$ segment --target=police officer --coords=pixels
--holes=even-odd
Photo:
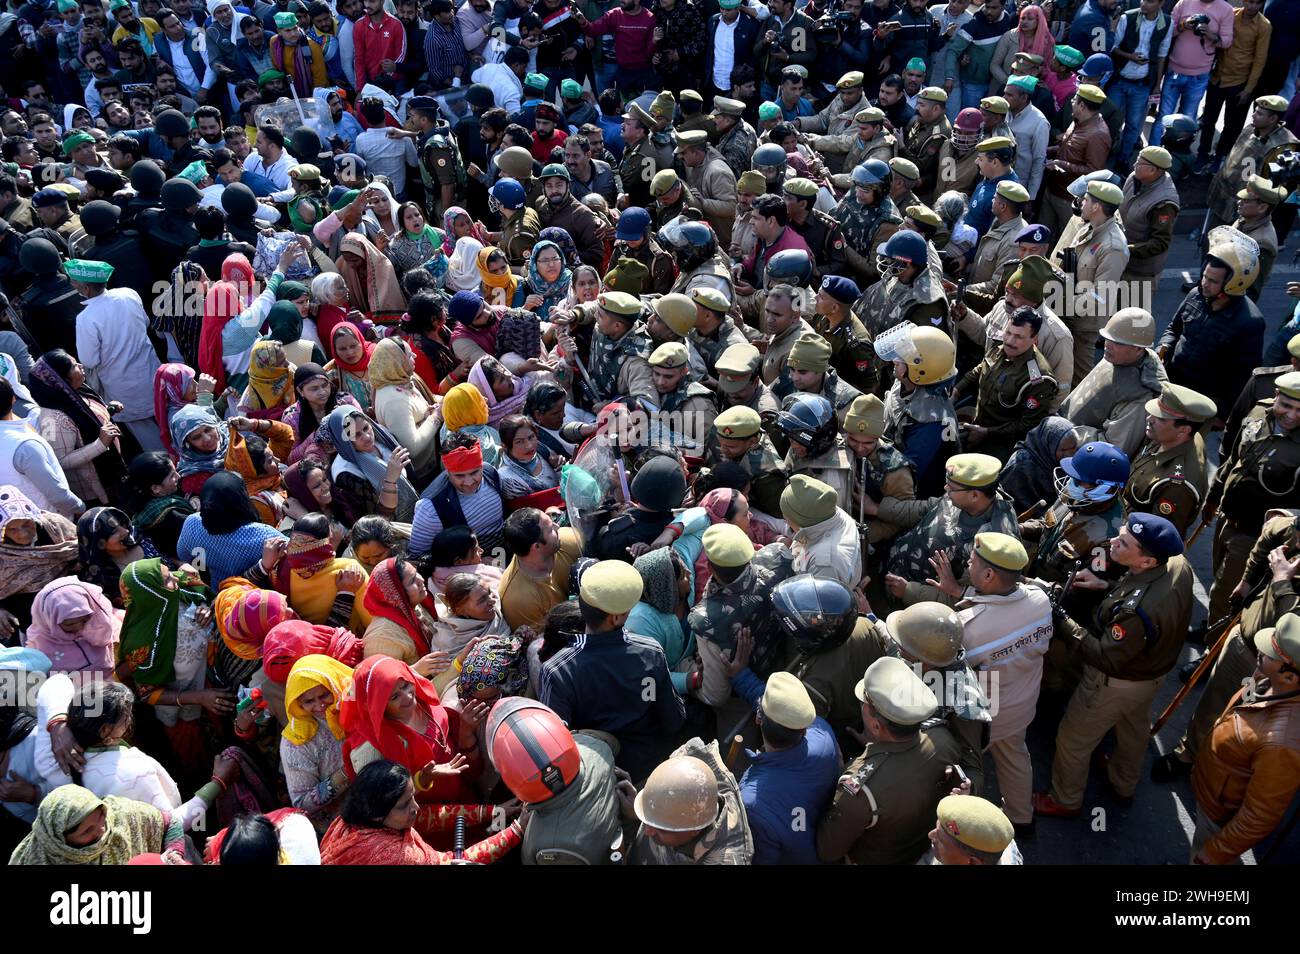
[[[711,378],[715,373],[716,361],[725,350],[733,345],[748,344],[745,335],[730,318],[731,304],[722,292],[709,286],[698,285],[691,289],[689,296],[696,313],[693,327],[688,336],[699,352]]]
[[[913,190],[920,180],[920,174],[915,164],[904,157],[898,156],[886,160],[890,171],[890,197],[896,209],[902,212],[907,208],[921,202]]]
[[[851,170],[852,189],[835,209],[834,216],[839,223],[846,243],[846,255],[854,277],[862,288],[872,284],[880,278],[876,254],[877,246],[888,239],[901,225],[902,215],[889,197],[890,169],[884,161],[872,158]]]
[[[849,268],[845,240],[838,221],[832,216],[814,208],[818,194],[818,186],[808,178],[794,177],[785,180],[783,188],[787,210],[789,227],[802,236],[813,253],[818,270],[822,274],[848,274]]]
[[[1282,152],[1295,147],[1297,140],[1282,121],[1288,107],[1288,101],[1277,94],[1255,98],[1250,121],[1230,150],[1226,160],[1211,183],[1207,202],[1211,210],[1209,229],[1231,222],[1235,218],[1237,195],[1247,178],[1268,168]]]
[[[655,347],[672,342],[680,342],[686,347],[690,372],[688,376],[691,381],[704,382],[710,374],[694,344],[687,336],[694,326],[696,307],[687,296],[675,293],[670,293],[651,300],[649,309],[643,308],[648,336]]]
[[[729,346],[718,358],[715,367],[717,373],[720,404],[725,409],[731,407],[748,407],[760,416],[764,432],[771,434],[780,410],[780,403],[761,379],[762,355],[755,346],[746,343]]]
[[[537,212],[527,204],[527,194],[521,183],[511,177],[503,177],[494,184],[489,194],[489,205],[500,214],[502,222],[501,230],[497,242],[512,267],[521,268],[527,264],[529,254],[536,243],[542,226]]]
[[[736,779],[724,764],[716,740],[706,744],[697,736],[675,751],[672,756],[653,771],[633,800],[627,798],[626,787],[620,787],[620,795],[631,802],[633,816],[641,823],[633,844],[632,863],[639,865],[747,865],[753,861],[753,843]]]
[[[654,201],[649,207],[653,226],[657,231],[670,221],[682,215],[698,220],[704,217],[702,203],[697,195],[672,168],[658,170],[650,183],[650,193]]]
[[[31,237],[24,242],[18,254],[19,262],[24,271],[33,276],[33,283],[13,301],[25,326],[34,339],[40,354],[56,349],[63,349],[76,357],[76,323],[84,301],[63,271],[59,250],[45,238]]]
[[[831,345],[825,338],[815,332],[807,332],[799,338],[790,352],[787,360],[794,391],[783,400],[786,405],[799,394],[819,394],[831,402],[837,415],[842,418],[851,403],[861,392],[839,379],[838,375],[830,367]]]
[[[634,259],[646,267],[647,273],[642,285],[642,294],[665,294],[671,289],[676,276],[676,270],[671,253],[660,245],[653,233],[650,213],[645,209],[633,206],[624,210],[620,216],[616,227],[615,240],[610,260],[617,261],[625,257]]]
[[[649,135],[656,125],[653,118],[637,102],[631,102],[623,119],[622,129],[625,146],[618,170],[625,192],[617,199],[617,205],[620,210],[633,206],[649,208],[652,197],[650,186],[658,169],[657,152]]]
[[[860,319],[852,314],[851,307],[861,296],[858,286],[851,279],[836,275],[828,275],[823,278],[816,297],[816,311],[810,323],[829,343],[831,348],[830,362],[841,381],[861,391],[873,391],[878,384],[878,374],[870,337]]]
[[[918,494],[931,497],[942,493],[945,485],[945,463],[959,448],[959,430],[947,383],[955,372],[955,347],[950,338],[938,328],[902,325],[903,331],[875,341],[874,347],[878,357],[892,363],[893,383],[885,399],[885,438],[907,457],[914,469]]]
[[[1113,727],[1118,741],[1111,757],[1104,759],[1107,788],[1122,807],[1131,804],[1149,737],[1150,706],[1164,677],[1174,665],[1183,646],[1194,604],[1192,571],[1183,556],[1183,542],[1175,526],[1158,515],[1134,513],[1110,544],[1110,558],[1128,571],[1113,587],[1088,570],[1081,570],[1073,583],[1078,588],[1109,591],[1085,627],[1067,616],[1058,620],[1084,663],[1084,673],[1058,730],[1050,791],[1034,793],[1035,814],[1073,818],[1081,811],[1090,758],[1099,742]]]
[[[886,656],[869,665],[854,691],[860,702],[866,749],[848,765],[836,788],[832,804],[817,826],[818,856],[826,863],[848,860],[856,864],[914,864],[925,852],[939,799],[953,786],[949,767],[961,760],[960,746],[943,725],[923,731],[921,726],[939,707],[934,693],[903,660]]]
[[[803,317],[798,303],[799,293],[794,287],[784,284],[778,284],[769,289],[764,304],[762,330],[771,336],[763,359],[762,372],[764,382],[769,385],[778,399],[783,399],[794,390],[787,359],[796,342],[805,334],[817,334]]]
[[[1211,590],[1208,618],[1216,621],[1226,614],[1230,594],[1240,580],[1248,554],[1271,509],[1300,507],[1300,372],[1291,371],[1275,379],[1275,398],[1259,402],[1244,420],[1237,437],[1216,472],[1203,508],[1203,519],[1211,519],[1220,512],[1213,553],[1217,573]]]
[[[921,174],[917,190],[923,196],[932,195],[941,182],[939,176],[940,155],[944,142],[951,139],[952,127],[945,113],[948,95],[943,88],[933,86],[923,88],[918,95],[916,114],[908,124],[902,138],[900,154],[914,162]]]
[[[886,561],[885,587],[895,605],[904,606],[927,601],[955,603],[955,598],[943,592],[939,585],[945,574],[962,584],[975,535],[990,530],[1018,536],[1015,510],[1009,500],[999,494],[997,485],[1002,461],[984,454],[966,453],[953,456],[946,465],[947,482],[942,497],[904,501],[883,500],[879,505],[865,507],[869,515],[877,515],[908,529],[896,538]]]
[[[911,462],[889,442],[883,439],[885,424],[885,407],[880,398],[872,394],[855,397],[844,418],[844,436],[847,448],[853,456],[854,484],[850,514],[858,520],[870,553],[864,553],[864,564],[872,577],[877,576],[876,570],[883,560],[885,547],[877,546],[895,537],[903,529],[877,516],[867,517],[863,503],[871,499],[877,506],[886,498],[899,501],[915,500],[915,482]]]
[[[781,467],[781,457],[763,430],[760,415],[750,407],[739,405],[725,409],[714,418],[705,456],[706,468],[696,480],[696,496],[697,500],[715,486],[712,471],[725,461],[731,461],[740,466],[751,479],[746,496],[751,507],[770,515],[780,514],[780,497],[788,479]]]
[[[745,105],[742,101],[725,97],[714,97],[711,117],[718,131],[717,148],[737,178],[750,169],[751,160],[758,145],[758,138],[755,129],[744,119]]]
[[[851,502],[852,465],[832,404],[821,395],[796,394],[778,416],[776,428],[789,445],[782,467],[789,477],[801,473],[820,481],[835,491],[838,506],[847,512]]]
[[[980,239],[969,267],[962,274],[970,284],[975,286],[974,294],[987,293],[986,282],[995,285],[1000,276],[1003,282],[1020,261],[1018,245],[1020,236],[1026,224],[1021,213],[1031,200],[1023,184],[1007,179],[998,182],[992,202],[993,225]],[[968,285],[967,294],[972,294],[972,290]]]
[[[1259,247],[1259,276],[1246,293],[1256,303],[1277,257],[1279,241],[1271,218],[1275,207],[1287,198],[1287,190],[1276,186],[1268,179],[1255,175],[1246,179],[1241,190],[1237,194],[1237,216],[1232,225],[1236,229],[1255,241]]]
[[[1272,396],[1275,392],[1275,382],[1278,377],[1293,370],[1300,370],[1300,333],[1292,334],[1279,358],[1289,363],[1254,369],[1229,413],[1221,439],[1221,447],[1231,447],[1245,417],[1259,401]],[[1265,352],[1265,360],[1269,360],[1271,347]]]
[[[1006,813],[987,800],[976,796],[958,794],[944,797],[938,805],[936,823],[929,836],[931,850],[919,863],[951,866],[984,865],[1022,865],[1023,858],[1015,841],[1016,830]]]
[[[954,390],[953,401],[958,404],[964,394],[975,390],[977,397],[973,420],[963,427],[964,445],[1006,460],[1016,443],[1047,416],[1058,387],[1049,363],[1035,345],[1043,319],[1033,308],[1022,308],[1013,313],[1003,331],[1003,340],[996,358],[986,358],[963,377]]]
[[[711,392],[701,384],[689,381],[689,365],[687,349],[683,342],[660,344],[648,359],[655,388],[661,424],[692,443],[692,453],[701,453],[717,412]]]
[[[943,287],[941,275],[931,256],[930,246],[920,234],[904,230],[894,233],[884,245],[882,253],[877,256],[878,268],[884,279],[873,286],[855,305],[853,310],[862,320],[867,330],[876,340],[897,325],[907,322],[918,325],[926,325],[949,332],[948,303]]]
[[[417,130],[416,148],[429,217],[436,222],[441,220],[447,208],[455,204],[457,194],[463,191],[466,179],[464,167],[453,129],[440,115],[436,99],[430,96],[415,96],[408,102],[407,113],[413,120]]]
[[[1160,396],[1147,402],[1146,444],[1135,459],[1123,496],[1126,512],[1139,511],[1158,514],[1169,520],[1185,538],[1196,518],[1209,486],[1209,470],[1201,429],[1215,414],[1214,401],[1185,386],[1166,383]]]
[[[868,106],[855,112],[853,128],[837,135],[807,135],[808,144],[824,157],[827,165],[833,173],[830,180],[837,190],[846,191],[852,188],[851,170],[870,158],[887,162],[896,153],[897,141],[891,133],[885,130],[885,113],[877,106]]]
[[[598,399],[606,401],[625,395],[646,399],[652,404],[656,403],[657,392],[647,358],[650,353],[650,345],[644,324],[638,320],[642,310],[640,301],[626,292],[604,292],[597,298],[596,325],[592,338],[589,372],[594,382]]]
[[[1172,243],[1181,201],[1177,188],[1169,172],[1173,164],[1172,155],[1162,146],[1147,146],[1140,151],[1132,172],[1123,184],[1119,214],[1129,249],[1129,261],[1122,277],[1125,282],[1140,282],[1142,287],[1139,307],[1151,309],[1155,291]]]

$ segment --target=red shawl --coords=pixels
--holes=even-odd
[[[370,577],[363,601],[364,608],[374,617],[380,617],[394,622],[403,627],[414,643],[417,657],[422,657],[430,652],[429,637],[410,603],[396,566],[397,558],[389,558],[377,565]],[[438,618],[432,596],[426,596],[423,605],[433,619]]]
[[[295,619],[279,623],[271,629],[263,643],[263,670],[271,681],[284,686],[292,666],[302,656],[313,654],[327,655],[350,667],[356,667],[363,658],[363,641],[347,629],[312,624],[304,620]]]
[[[434,849],[413,829],[398,831],[384,827],[374,828],[352,826],[339,817],[331,823],[320,843],[322,865],[436,865],[450,863],[454,855]],[[513,826],[509,826],[486,839],[468,847],[465,852],[466,860],[481,864],[490,864],[506,854],[522,840]]]
[[[414,775],[431,762],[447,762],[457,753],[453,745],[453,733],[459,732],[459,715],[440,705],[438,694],[432,683],[416,673],[405,663],[393,657],[378,655],[366,658],[355,670],[352,687],[339,708],[340,721],[346,732],[343,757],[345,771],[352,777],[351,752],[367,741],[385,758],[403,765]],[[413,684],[418,704],[424,706],[432,727],[422,736],[408,726],[386,717],[386,707],[399,680]]]

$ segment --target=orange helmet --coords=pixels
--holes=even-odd
[[[571,733],[554,711],[538,701],[519,697],[507,697],[494,704],[488,720],[486,734],[490,759],[511,792],[525,803],[534,804],[546,801],[563,791],[577,778],[580,768],[580,753]]]

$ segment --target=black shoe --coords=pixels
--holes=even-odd
[[[1176,754],[1171,752],[1155,760],[1150,773],[1150,777],[1153,782],[1160,784],[1167,784],[1190,773],[1191,765],[1178,758]]]
[[[1203,656],[1199,656],[1182,665],[1179,670],[1179,678],[1182,684],[1187,684],[1201,663]]]
[[[1013,823],[1014,835],[1016,841],[1020,843],[1032,842],[1036,840],[1036,822],[1032,820],[1027,823]]]
[[[1126,809],[1132,806],[1135,797],[1121,795],[1114,787],[1109,778],[1108,769],[1111,754],[1094,751],[1092,762],[1092,769],[1100,774],[1106,789],[1111,798],[1118,803],[1120,807]]]
[[[1207,641],[1208,627],[1208,621],[1204,621],[1189,629],[1186,639],[1187,644],[1205,646]]]

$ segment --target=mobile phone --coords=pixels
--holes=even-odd
[[[958,788],[968,784],[970,780],[960,765],[950,764],[948,768],[948,772],[949,778],[956,778],[951,787]]]

